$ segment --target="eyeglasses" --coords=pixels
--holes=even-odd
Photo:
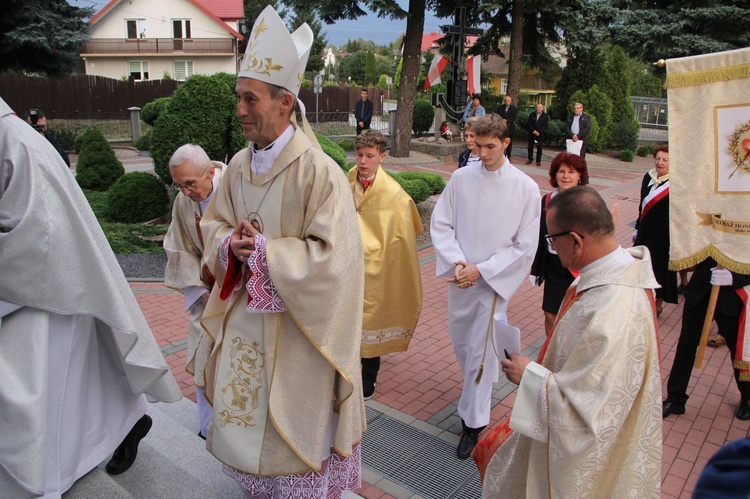
[[[175,183],[177,182],[172,183],[170,187],[177,190],[185,190],[194,191],[198,186],[198,180],[190,180],[183,184]],[[199,179],[201,179],[205,173],[211,167],[206,167],[201,173]]]
[[[566,231],[554,234],[549,234],[544,236],[548,246],[551,249],[553,249],[555,244],[555,239],[559,237],[571,234],[577,234],[581,239],[585,239],[585,236],[580,234],[573,230]]]

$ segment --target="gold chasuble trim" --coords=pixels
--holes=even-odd
[[[667,75],[664,88],[675,88],[704,85],[723,81],[727,81],[750,78],[750,64],[743,64],[739,65],[716,68],[705,70],[674,74]]]

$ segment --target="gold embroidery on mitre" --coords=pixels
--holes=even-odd
[[[268,29],[267,24],[266,26],[265,18],[261,18],[259,23],[254,27],[253,34],[254,38],[258,38],[260,34]]]
[[[255,426],[252,414],[259,404],[259,391],[262,387],[262,372],[264,368],[264,352],[260,351],[258,342],[250,343],[240,337],[231,339],[232,347],[229,352],[230,362],[229,370],[226,374],[228,384],[221,388],[221,398],[227,408],[219,412],[219,423],[222,428],[231,423],[245,428]]]
[[[242,58],[243,62],[242,69],[243,72],[251,71],[260,74],[264,74],[270,76],[270,71],[281,71],[284,67],[279,64],[275,64],[272,57],[267,57],[261,58],[257,57],[257,52],[256,48],[259,42],[256,41],[249,45],[245,55]]]

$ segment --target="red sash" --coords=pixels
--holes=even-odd
[[[642,208],[640,218],[642,220],[651,208],[669,194],[669,187],[667,181],[660,186],[655,189],[645,197],[642,203]]]

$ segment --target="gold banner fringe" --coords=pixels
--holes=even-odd
[[[738,65],[684,73],[671,74],[667,75],[664,88],[676,88],[709,84],[721,81],[728,81],[747,78],[750,78],[750,64]]]
[[[750,275],[750,262],[746,263],[736,261],[727,257],[712,245],[705,247],[693,255],[679,260],[670,260],[668,266],[669,270],[677,271],[689,268],[698,264],[707,258],[712,258],[721,266],[731,271],[739,274]]]

